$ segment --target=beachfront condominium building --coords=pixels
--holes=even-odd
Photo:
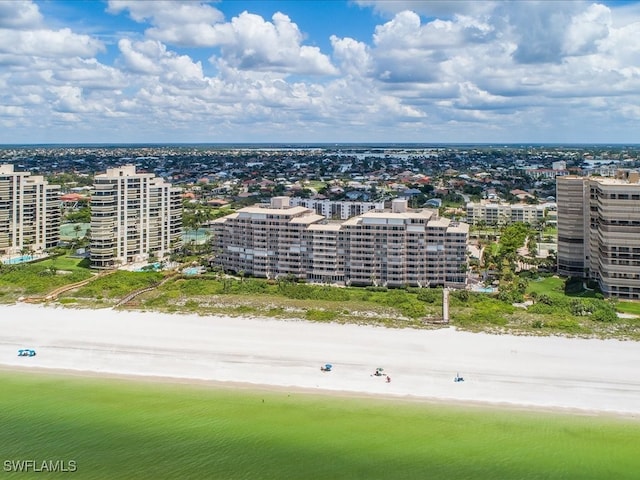
[[[589,235],[588,229],[589,221],[588,186],[589,182],[587,178],[572,175],[558,178],[556,184],[558,242],[557,261],[559,274],[575,277],[588,277],[588,272],[587,264],[588,260],[587,246]]]
[[[215,263],[226,270],[267,278],[279,278],[291,275],[311,282],[353,285],[376,285],[393,287],[410,286],[443,286],[463,289],[466,285],[468,225],[438,217],[436,210],[408,210],[406,200],[394,199],[391,211],[371,211],[351,218],[343,222],[328,222],[325,217],[306,207],[290,206],[288,197],[274,197],[269,206],[248,207],[214,221]]]
[[[181,243],[182,227],[182,191],[151,173],[138,173],[134,164],[117,168],[107,169],[106,173],[95,175],[91,198],[91,234],[90,253],[91,267],[98,269],[112,269],[124,264],[146,261],[152,257],[162,259]]]
[[[60,187],[56,185],[51,185],[41,176],[33,176],[28,172],[16,172],[12,164],[0,165],[0,254],[7,255],[28,252],[32,253],[56,246],[59,241],[61,216],[60,203]]]
[[[309,208],[329,219],[340,219],[345,220],[352,217],[363,214],[372,210],[384,211],[384,201],[375,202],[355,201],[338,201],[326,199],[317,199],[296,197],[292,197],[289,202],[293,206],[301,206]]]
[[[634,171],[619,171],[615,178],[566,176],[557,178],[558,230],[558,272],[565,275],[592,279],[598,282],[600,288],[605,295],[628,299],[640,299],[640,198],[640,174]]]

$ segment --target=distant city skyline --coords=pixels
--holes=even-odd
[[[530,2],[381,0],[172,2],[168,1],[23,1],[0,1],[0,144],[32,144],[303,143],[582,144],[637,144],[640,127],[640,1],[564,1]]]

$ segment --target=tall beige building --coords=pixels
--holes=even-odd
[[[56,185],[51,185],[41,176],[31,176],[30,172],[17,172],[11,164],[0,165],[0,254],[15,254],[20,253],[26,249],[35,252],[56,246],[59,241],[61,216],[60,203],[60,187]]]
[[[435,210],[409,211],[406,200],[394,200],[391,211],[365,213],[341,223],[328,223],[324,217],[305,207],[289,207],[288,197],[275,197],[269,207],[248,207],[213,222],[216,245],[216,263],[228,270],[268,278],[276,278],[288,275],[314,282],[340,283],[349,285],[414,286],[443,286],[463,289],[466,285],[468,225],[438,217]]]
[[[558,265],[558,272],[563,275],[577,277],[587,277],[589,256],[587,248],[589,235],[589,220],[588,187],[589,183],[586,177],[571,176],[557,177],[556,193],[557,211],[558,245],[557,257]]]
[[[578,177],[574,176],[558,177],[557,184],[558,223],[558,272],[565,275],[584,277],[596,280],[605,295],[628,299],[640,299],[640,175],[635,171],[627,172],[620,171],[615,178],[603,177]]]
[[[181,241],[182,229],[182,196],[181,189],[173,186],[151,173],[138,173],[132,164],[122,167],[109,169],[103,174],[96,174],[91,197],[91,233],[90,256],[92,268],[109,269],[128,263],[148,260],[151,256],[160,259],[169,254]]]

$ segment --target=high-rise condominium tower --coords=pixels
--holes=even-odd
[[[615,178],[605,177],[579,177],[573,176],[557,177],[558,228],[558,272],[565,275],[596,280],[605,295],[628,299],[640,299],[640,175],[633,171],[620,171]]]
[[[173,186],[151,173],[136,173],[136,166],[128,165],[119,168],[107,169],[106,173],[96,175],[91,198],[91,267],[99,269],[111,269],[123,264],[147,260],[152,256],[159,259],[163,258],[181,241],[182,223],[182,200],[181,189]]]
[[[26,249],[33,252],[56,246],[59,241],[61,215],[59,195],[59,186],[50,184],[41,176],[31,176],[30,172],[16,172],[11,164],[0,165],[0,254],[12,254],[21,253]]]

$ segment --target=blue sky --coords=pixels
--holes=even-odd
[[[640,119],[640,2],[625,1],[584,2],[580,1],[375,0],[174,2],[170,1],[0,1],[0,144],[31,143],[316,142],[519,143],[639,143]]]

